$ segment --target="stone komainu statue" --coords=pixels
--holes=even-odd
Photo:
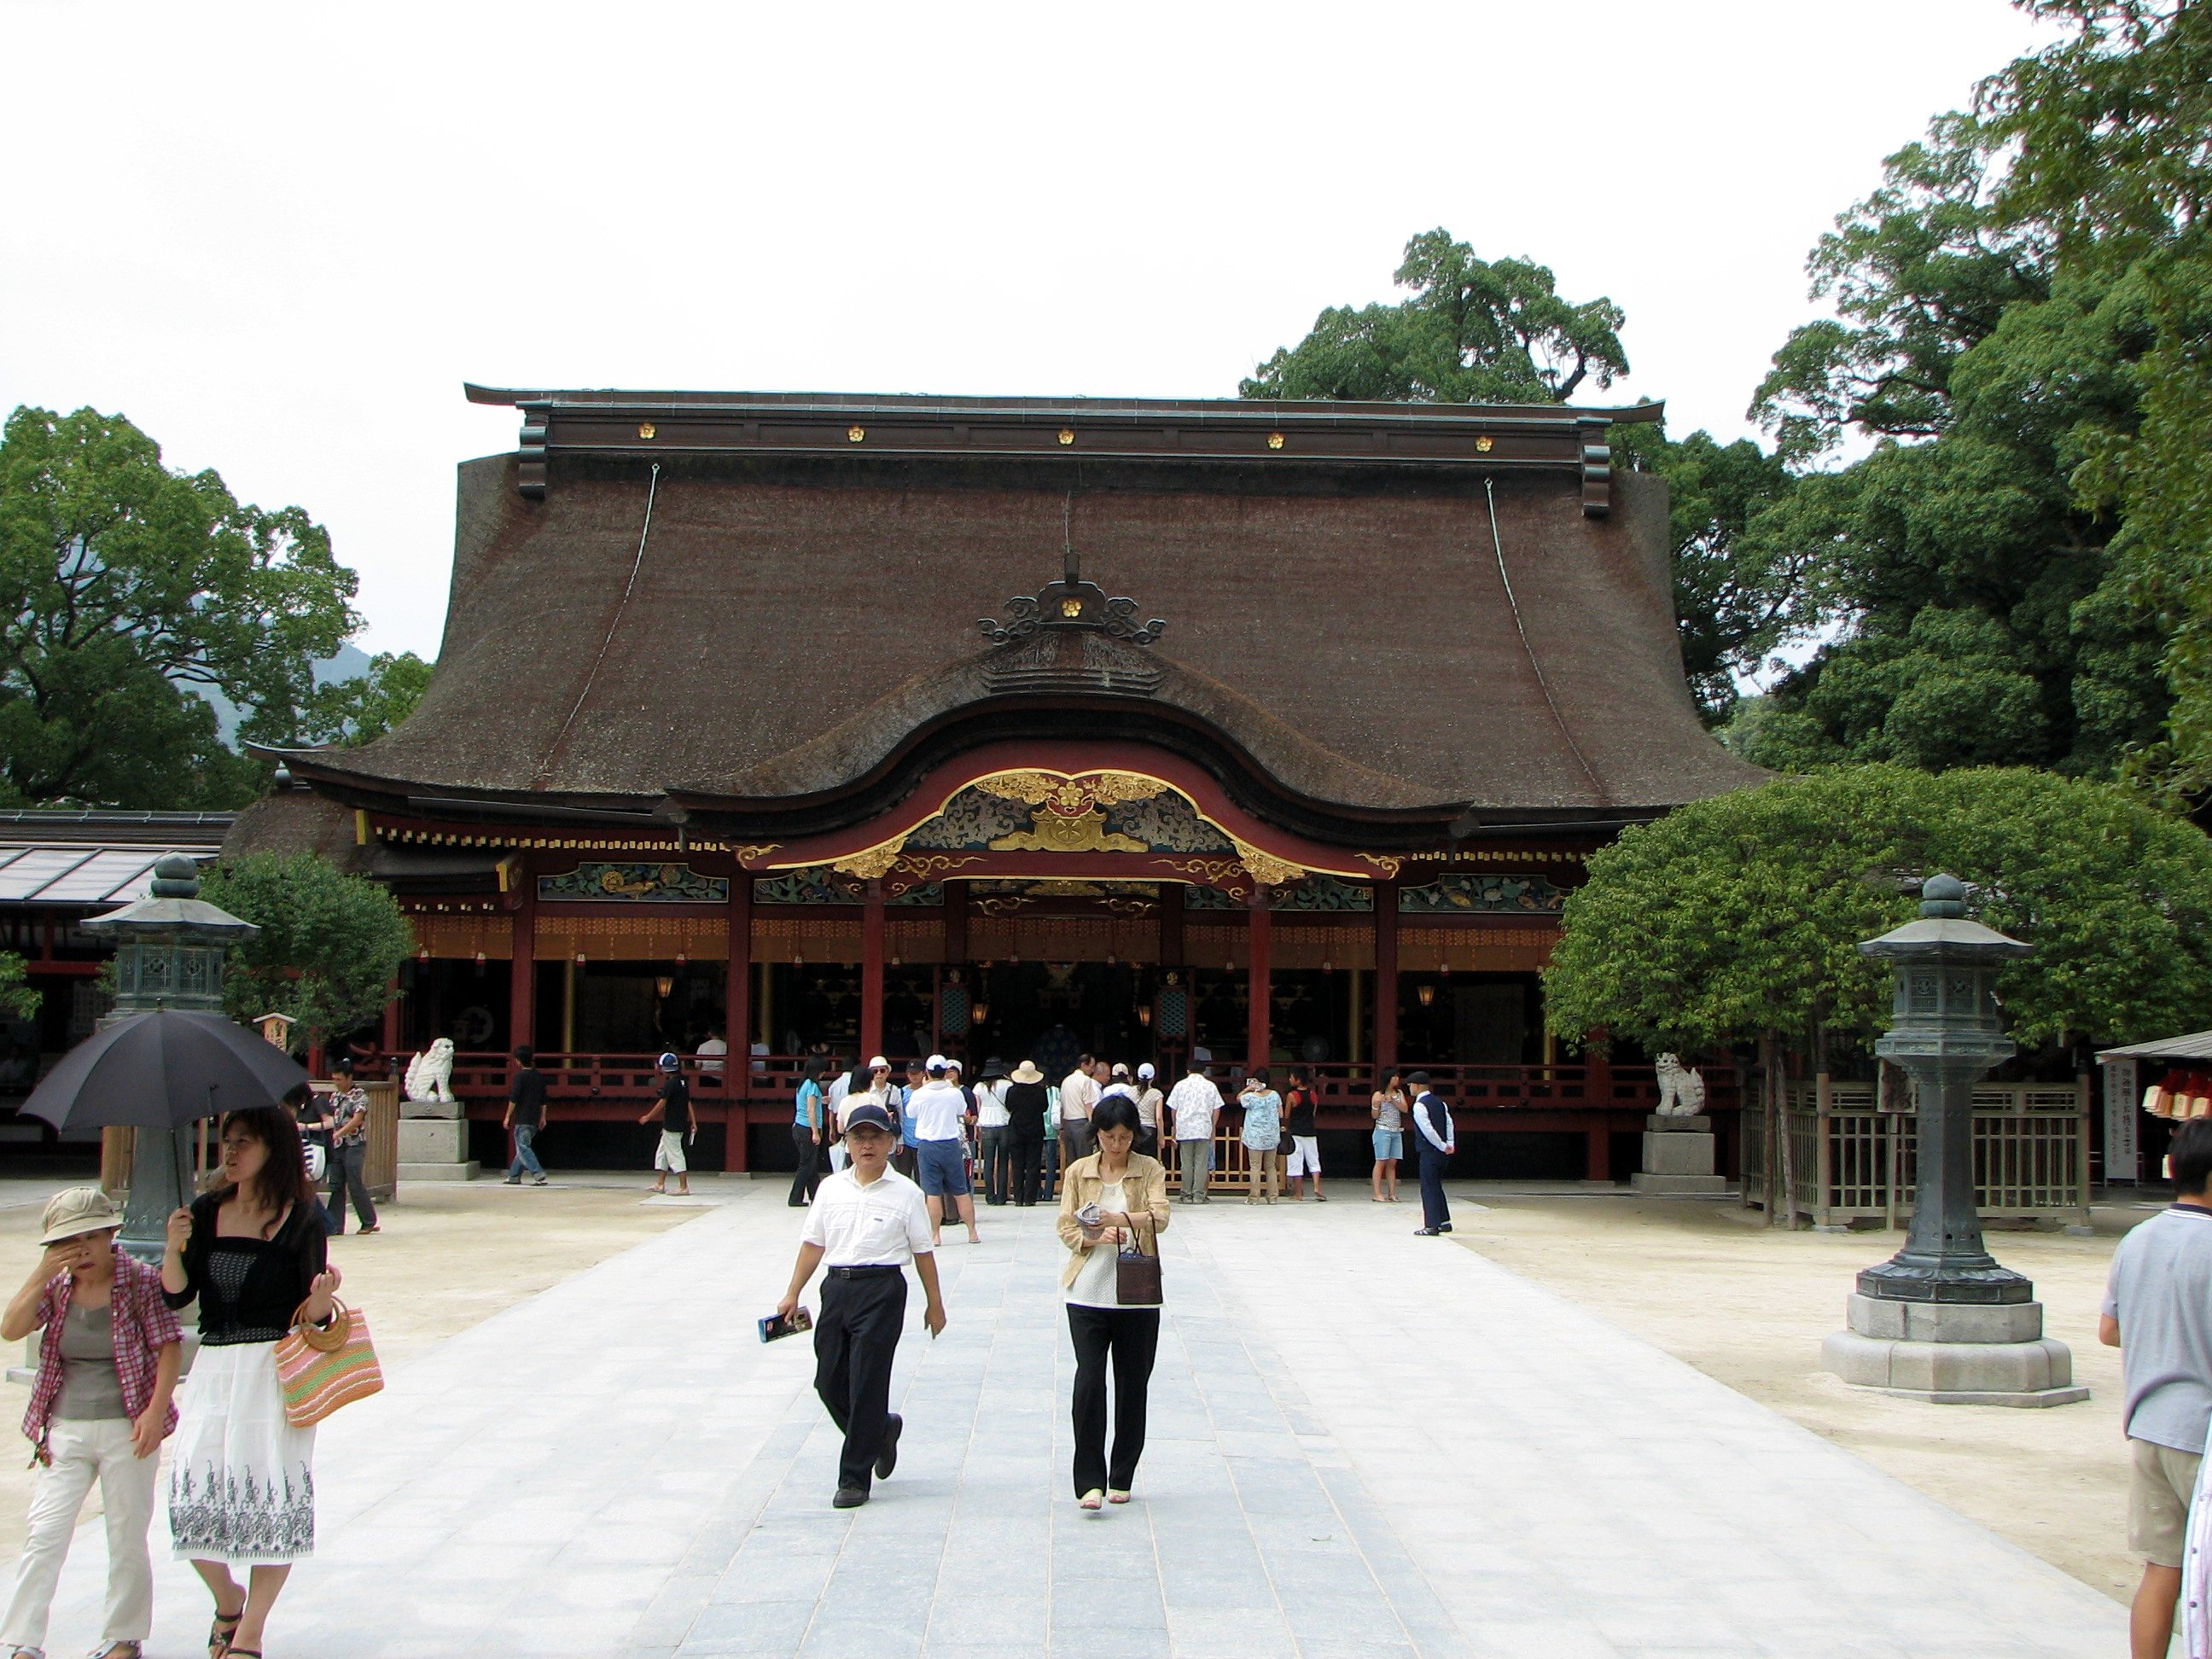
[[[452,1040],[441,1036],[434,1041],[427,1052],[416,1054],[410,1061],[404,1076],[404,1093],[407,1100],[450,1104],[455,1102],[450,1085],[455,1051]]]
[[[1668,1053],[1658,1055],[1654,1065],[1659,1085],[1658,1115],[1668,1116],[1688,1117],[1700,1115],[1705,1106],[1705,1089],[1700,1073],[1685,1066],[1676,1054]]]

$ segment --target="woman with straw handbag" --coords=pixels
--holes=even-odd
[[[161,1277],[164,1298],[173,1309],[198,1299],[201,1349],[183,1392],[182,1418],[173,1443],[168,1509],[177,1555],[191,1560],[214,1596],[216,1617],[207,1644],[212,1659],[260,1659],[264,1625],[294,1563],[313,1553],[313,1429],[295,1425],[287,1413],[276,1350],[298,1319],[325,1326],[333,1320],[340,1274],[327,1263],[325,1234],[316,1214],[295,1121],[287,1110],[272,1105],[228,1113],[221,1125],[221,1179],[214,1188],[170,1217]],[[234,1568],[247,1569],[247,1583],[238,1583]]]
[[[1071,1405],[1074,1432],[1073,1483],[1082,1509],[1097,1511],[1103,1503],[1127,1504],[1145,1442],[1147,1390],[1158,1346],[1162,1296],[1157,1236],[1170,1220],[1165,1173],[1160,1162],[1132,1151],[1140,1122],[1135,1103],[1123,1094],[1101,1099],[1089,1122],[1097,1150],[1068,1167],[1063,1188],[1057,1230],[1070,1255],[1061,1277],[1077,1367]],[[1109,1459],[1107,1441],[1108,1370],[1111,1362],[1115,1427]]]

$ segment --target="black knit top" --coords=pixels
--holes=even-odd
[[[191,1231],[182,1256],[187,1285],[182,1292],[162,1291],[169,1307],[180,1310],[198,1296],[199,1334],[204,1346],[217,1346],[276,1341],[290,1329],[297,1307],[307,1298],[313,1281],[327,1266],[327,1237],[314,1207],[297,1203],[271,1239],[216,1236],[216,1215],[225,1193],[204,1194],[191,1204]]]

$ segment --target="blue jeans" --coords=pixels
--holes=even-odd
[[[511,1182],[518,1181],[526,1170],[533,1177],[543,1179],[545,1172],[533,1149],[534,1138],[538,1130],[537,1126],[518,1125],[514,1127],[515,1154],[507,1171],[507,1179]]]

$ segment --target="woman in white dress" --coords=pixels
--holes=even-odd
[[[313,1429],[294,1428],[287,1419],[274,1349],[298,1318],[326,1325],[341,1276],[327,1265],[325,1234],[315,1208],[296,1126],[290,1114],[273,1105],[229,1113],[222,1120],[221,1184],[170,1216],[161,1276],[164,1298],[173,1309],[198,1299],[201,1347],[183,1391],[181,1419],[173,1443],[168,1506],[176,1554],[191,1561],[213,1594],[216,1616],[208,1640],[211,1659],[261,1659],[264,1624],[294,1564],[313,1553]],[[249,1581],[241,1587],[233,1569],[246,1568]]]

